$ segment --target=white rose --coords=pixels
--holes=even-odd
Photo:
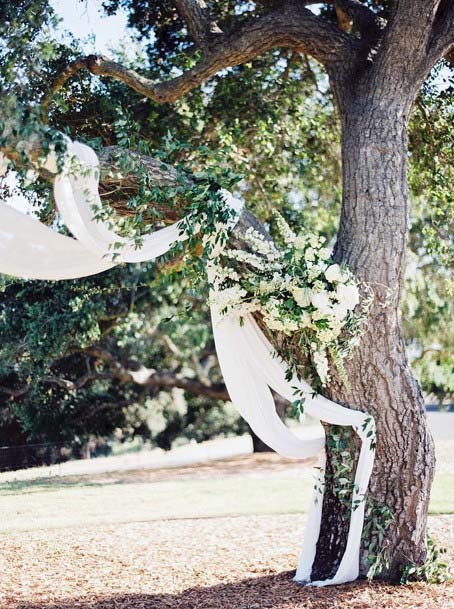
[[[296,302],[300,307],[304,308],[310,305],[311,301],[311,297],[310,292],[307,288],[296,287],[292,289],[292,293]]]
[[[349,284],[345,285],[340,283],[337,287],[336,292],[337,297],[340,303],[344,305],[348,310],[353,310],[359,302],[360,297],[358,289],[355,284]]]
[[[339,303],[332,306],[332,313],[337,320],[342,321],[346,316],[348,312],[348,309],[346,305],[342,302]],[[344,287],[346,286],[341,286]]]
[[[315,292],[312,291],[311,296],[311,302],[314,307],[321,312],[326,314],[330,313],[331,309],[331,304],[328,292],[325,291]]]
[[[325,272],[325,276],[328,281],[333,282],[338,282],[342,281],[342,272],[340,266],[337,264],[331,264]]]

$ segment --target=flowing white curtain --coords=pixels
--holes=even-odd
[[[332,424],[350,426],[356,431],[362,442],[355,478],[347,546],[336,574],[329,580],[310,582],[320,586],[354,581],[358,576],[360,544],[364,518],[364,501],[374,461],[372,442],[375,432],[373,418],[366,413],[346,408],[319,395],[313,397],[311,386],[295,377],[286,381],[287,365],[279,358],[251,315],[246,315],[242,326],[235,314],[222,315],[212,306],[211,315],[217,353],[224,380],[233,404],[261,439],[280,454],[295,458],[304,458],[319,454],[321,468],[315,493],[310,506],[303,547],[295,578],[299,582],[309,583],[319,535],[323,502],[324,436],[302,439],[284,424],[277,414],[271,388],[288,400],[294,400],[294,387],[306,393],[305,411],[318,419]],[[76,176],[66,167],[57,177],[54,184],[54,196],[61,218],[76,239],[58,234],[38,221],[6,205],[0,205],[0,272],[22,278],[56,280],[88,276],[111,268],[120,262],[136,262],[154,259],[166,252],[177,242],[186,238],[177,222],[144,237],[142,246],[138,248],[93,218],[93,205],[101,205],[98,190],[98,159],[94,151],[84,144],[68,141],[67,160],[75,160],[85,169]],[[236,213],[228,228],[232,228],[240,215],[243,204],[226,191],[222,191],[225,201]],[[55,155],[49,155],[47,168],[56,171]],[[113,243],[122,245],[120,252],[113,258]],[[216,270],[209,262],[207,270],[210,280]]]

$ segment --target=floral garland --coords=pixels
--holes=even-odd
[[[344,383],[348,385],[343,363],[359,340],[362,323],[371,299],[361,299],[357,282],[352,272],[345,266],[341,266],[333,261],[331,250],[324,245],[326,238],[309,232],[295,234],[280,214],[275,213],[278,236],[283,245],[279,248],[257,231],[249,227],[245,235],[245,249],[230,249],[222,251],[217,259],[212,302],[222,314],[235,312],[240,318],[247,313],[259,313],[269,330],[282,332],[287,337],[291,336],[306,357],[317,374],[319,385],[324,386],[330,381],[330,356]]]
[[[225,203],[219,187],[219,177],[231,187],[239,178],[218,170],[215,177],[210,172],[197,174],[190,188],[187,181],[176,187],[153,190],[153,199],[168,201],[179,195],[185,196],[189,213],[180,223],[180,229],[187,237],[186,252],[191,250],[200,238],[199,231],[203,226],[205,253],[216,267],[212,302],[222,314],[235,312],[240,318],[247,313],[258,313],[269,330],[280,332],[289,339],[287,344],[281,341],[281,354],[288,364],[289,372],[311,381],[315,389],[319,390],[330,382],[330,359],[336,367],[344,384],[349,386],[343,363],[359,340],[363,321],[371,300],[363,299],[359,308],[360,295],[356,279],[349,269],[334,262],[329,248],[325,247],[325,238],[310,232],[295,233],[280,214],[276,212],[277,240],[281,244],[280,248],[256,230],[249,228],[244,237],[244,249],[229,249],[215,246],[227,242],[227,232],[219,228],[227,224],[232,211]],[[133,240],[137,248],[142,245],[143,214],[140,205],[131,218],[119,218],[109,206],[91,202],[95,217],[123,236]],[[83,167],[72,157],[67,169],[73,175],[83,175]],[[198,262],[192,270],[204,274],[199,256],[188,256],[186,262]],[[114,243],[113,258],[121,253],[122,243]],[[213,248],[220,251],[215,260],[210,252]],[[300,352],[295,358],[293,348],[296,343]],[[301,410],[303,399],[294,403]],[[90,193],[86,193],[87,201],[91,200]],[[182,248],[179,243],[171,250]],[[306,356],[307,364],[300,358]]]

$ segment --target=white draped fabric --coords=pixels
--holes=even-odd
[[[233,404],[261,439],[280,454],[294,458],[304,458],[320,454],[320,471],[313,499],[310,506],[303,547],[295,578],[296,581],[321,586],[352,581],[358,577],[360,544],[364,517],[364,501],[374,461],[374,453],[371,443],[375,433],[373,418],[366,413],[346,408],[319,395],[314,397],[309,385],[295,377],[286,381],[287,365],[276,354],[273,348],[250,314],[246,315],[242,326],[235,315],[220,315],[213,305],[211,312],[215,344],[222,373]],[[169,250],[173,244],[186,238],[177,223],[145,236],[139,249],[93,218],[92,205],[100,203],[98,191],[98,158],[92,149],[80,143],[68,141],[68,154],[90,169],[77,177],[67,171],[60,173],[55,180],[54,195],[61,218],[76,239],[58,234],[38,221],[6,205],[0,205],[0,273],[31,279],[66,279],[92,275],[108,269],[120,262],[137,262],[153,259]],[[293,401],[295,387],[306,393],[305,411],[320,420],[331,424],[351,426],[361,438],[362,446],[356,470],[347,546],[336,574],[329,580],[311,582],[311,574],[321,523],[325,456],[324,451],[325,437],[300,438],[284,424],[277,414],[271,388],[288,400]],[[228,229],[235,225],[243,205],[227,191],[223,191],[225,202],[237,212]],[[112,261],[113,243],[122,243],[121,252]],[[55,157],[50,156],[46,167],[55,171]],[[209,277],[215,273],[214,266],[209,263],[207,270]]]

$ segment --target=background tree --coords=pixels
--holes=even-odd
[[[45,138],[46,132],[40,125],[44,107],[50,108],[49,122],[55,128],[69,128],[72,135],[133,149],[145,141],[154,145],[170,124],[192,147],[179,149],[176,160],[197,165],[197,156],[191,151],[199,142],[208,142],[212,148],[226,147],[225,163],[247,174],[242,189],[247,203],[265,223],[273,206],[282,209],[292,223],[315,223],[331,237],[337,226],[332,211],[339,199],[339,161],[334,142],[337,141],[336,123],[330,124],[333,110],[341,130],[342,202],[335,252],[376,295],[365,337],[347,366],[351,388],[333,381],[330,398],[373,413],[379,425],[376,466],[370,490],[379,514],[392,513],[381,549],[381,576],[399,577],[408,563],[421,564],[425,558],[425,531],[428,500],[434,467],[433,446],[424,415],[424,401],[406,360],[400,314],[408,236],[407,132],[411,109],[431,69],[444,55],[449,54],[454,11],[449,1],[357,2],[353,0],[324,3],[318,14],[311,12],[307,2],[256,3],[218,2],[210,12],[202,0],[166,2],[105,2],[106,11],[115,11],[121,3],[140,36],[150,39],[146,57],[133,62],[141,75],[131,69],[130,59],[118,57],[116,62],[100,57],[79,58],[75,42],[70,46],[55,43],[46,31],[51,14],[46,2],[22,2],[13,12],[8,4],[3,4],[3,22],[11,45],[3,51],[2,75],[7,96],[2,118],[6,122],[3,149],[16,162],[27,160],[18,155],[16,141],[31,136]],[[422,210],[417,218],[423,224],[428,217],[434,219],[424,244],[415,236],[417,255],[431,255],[429,266],[439,265],[446,249],[432,250],[442,231],[446,211],[439,205],[447,199],[443,159],[434,159],[432,175],[423,155],[419,159],[420,173],[413,173],[414,192],[425,192],[428,183],[438,203]],[[328,578],[336,569],[346,543],[347,511],[330,483],[324,501],[324,523],[312,577]],[[430,112],[443,117],[444,102],[423,89],[419,107],[423,116],[414,115],[414,167],[418,169],[418,134],[430,132],[419,128]],[[117,208],[125,208],[128,188],[104,179],[105,195]],[[4,369],[8,386],[21,390],[26,364]],[[56,95],[57,105],[49,106],[51,96],[47,93],[41,108],[35,103],[48,89],[49,76],[60,73],[51,95]],[[53,359],[49,358],[35,382],[48,383],[41,373],[57,362],[63,364],[64,350]],[[31,44],[39,53],[31,71],[21,57],[28,57]],[[93,89],[86,71],[117,80],[105,80]],[[365,569],[376,529],[371,528],[365,540]],[[39,206],[42,217],[52,220],[51,204]],[[428,315],[439,319],[446,306],[434,307]],[[33,192],[43,196],[44,188],[39,180],[33,186]],[[37,313],[42,314],[43,301],[38,299]],[[97,342],[102,337],[92,335],[86,342]],[[332,452],[327,471],[336,464]],[[13,74],[25,75],[13,84]],[[101,315],[93,327],[101,327]],[[92,352],[96,362],[103,360]]]

